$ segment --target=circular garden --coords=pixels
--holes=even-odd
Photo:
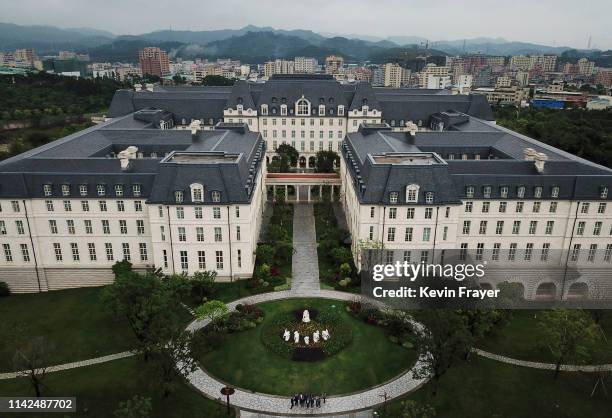
[[[349,393],[367,389],[390,380],[411,368],[416,360],[416,351],[412,348],[410,328],[406,321],[405,326],[398,326],[398,319],[373,308],[363,307],[357,302],[347,302],[324,299],[287,299],[254,305],[239,306],[219,327],[208,326],[199,331],[199,346],[197,352],[197,359],[201,367],[219,380],[238,387],[256,392],[287,396],[296,393],[326,393],[330,395]],[[308,311],[309,321],[304,321],[304,310]]]

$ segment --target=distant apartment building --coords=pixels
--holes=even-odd
[[[139,59],[142,75],[152,75],[160,77],[166,76],[170,74],[170,67],[167,52],[155,47],[148,47],[139,51]]]
[[[404,68],[397,63],[386,63],[383,67],[383,85],[386,87],[393,87],[397,88],[407,84],[410,78],[411,71]]]
[[[518,55],[520,56],[512,56],[510,59],[510,66],[515,69],[525,70],[529,70],[531,67],[531,61],[530,57],[526,56]]]
[[[314,58],[310,57],[295,57],[294,62],[294,69],[295,73],[302,74],[311,74],[315,72],[318,65],[318,61]]]
[[[487,65],[494,66],[504,66],[505,64],[505,57],[503,56],[490,56],[486,58],[487,64]]]
[[[344,65],[344,58],[340,56],[331,55],[331,56],[326,57],[325,66],[325,73],[333,75],[342,73]]]
[[[435,64],[429,63],[423,69],[420,73],[420,84],[421,88],[439,88],[437,87],[427,87],[430,85],[435,85],[441,82],[446,83],[448,77],[448,85],[450,85],[449,67],[445,66],[436,66]]]
[[[595,64],[594,62],[590,61],[586,58],[580,58],[577,63],[578,68],[578,72],[581,76],[582,75],[590,76],[594,74]]]
[[[295,74],[295,65],[294,61],[277,59],[273,61],[269,61],[264,64],[264,76],[269,78],[273,75],[278,74]]]
[[[470,91],[473,84],[473,79],[472,75],[466,74],[464,74],[457,77],[454,85],[458,89],[460,94],[465,94]]]
[[[497,88],[507,88],[511,86],[512,84],[512,80],[510,77],[506,76],[501,76],[497,78],[495,86]]]
[[[528,97],[527,91],[514,86],[510,87],[504,88],[491,88],[483,87],[472,90],[472,94],[484,95],[490,104],[498,104],[502,105],[507,104],[516,105],[520,105],[522,101]]]
[[[23,49],[17,49],[14,54],[14,60],[22,65],[16,65],[21,66],[29,67],[33,68],[35,63],[36,57],[34,50],[30,48],[25,48]]]
[[[596,84],[600,84],[607,88],[611,88],[612,86],[612,69],[606,68],[599,68],[595,80]]]

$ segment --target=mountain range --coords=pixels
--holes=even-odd
[[[417,36],[395,36],[384,38],[354,34],[317,33],[309,30],[284,30],[249,25],[239,29],[206,30],[202,31],[172,30],[160,30],[138,35],[116,35],[107,31],[88,28],[61,28],[50,26],[24,26],[8,23],[0,23],[0,51],[26,47],[33,47],[39,55],[53,54],[60,50],[72,50],[89,53],[96,60],[132,62],[136,60],[138,49],[147,46],[158,46],[169,51],[171,55],[187,58],[199,56],[208,58],[229,57],[257,63],[276,58],[291,58],[302,55],[315,57],[320,60],[330,54],[341,54],[348,60],[369,60],[377,62],[419,54],[436,55],[471,53],[482,53],[490,55],[508,55],[542,53],[562,54],[573,49],[568,47],[558,47],[522,42],[514,42],[499,38],[482,38],[429,42],[425,38]],[[597,51],[577,51],[587,56],[597,53]]]

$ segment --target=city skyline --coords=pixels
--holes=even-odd
[[[147,10],[143,1],[121,2],[121,7],[112,7],[117,0],[112,0],[103,4],[88,4],[85,10],[81,2],[71,0],[54,0],[49,7],[41,7],[30,0],[12,4],[3,13],[3,21],[24,25],[52,25],[62,27],[89,27],[108,31],[120,35],[131,35],[166,29],[185,30],[203,30],[236,29],[250,24],[288,30],[303,29],[326,34],[384,38],[398,36],[418,36],[434,41],[442,41],[479,38],[502,38],[508,41],[528,42],[585,49],[589,43],[592,48],[607,49],[612,47],[612,34],[604,18],[612,11],[612,5],[603,1],[589,2],[588,6],[569,1],[549,2],[528,3],[520,0],[509,5],[497,5],[494,9],[482,0],[471,0],[459,11],[448,1],[438,2],[433,6],[393,0],[374,6],[361,0],[348,5],[346,1],[326,2],[317,1],[290,5],[274,2],[274,7],[262,8],[252,4],[231,0],[220,3],[215,0],[208,2],[205,8],[191,0],[184,0],[170,4],[160,4]],[[431,25],[433,19],[439,20],[440,25]],[[501,16],[508,25],[499,25]],[[473,19],[477,19],[477,26],[469,22]],[[182,10],[191,10],[186,15]]]

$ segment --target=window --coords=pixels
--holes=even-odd
[[[517,189],[517,197],[520,198],[524,198],[525,196],[525,186],[518,186]]]
[[[370,241],[373,240],[374,234],[374,228],[375,227],[371,226],[369,228],[369,239]]]
[[[160,235],[161,241],[165,241],[166,237],[165,232],[165,228],[162,224],[160,227]]]
[[[507,202],[500,202],[499,205],[499,210],[498,208],[499,213],[505,213],[507,209]]]
[[[607,244],[606,249],[604,255],[604,261],[606,262],[610,262],[612,258],[612,244]]]
[[[428,204],[433,204],[434,200],[434,193],[432,192],[427,192],[425,196],[425,202]]]
[[[502,235],[503,233],[504,221],[497,221],[496,226],[495,233],[498,235]]]
[[[198,268],[201,270],[205,270],[206,268],[206,262],[205,251],[199,251],[197,252],[198,256]]]
[[[49,200],[47,200],[46,203],[46,207],[47,211],[52,212],[54,211],[54,205],[53,201]]]
[[[598,214],[604,214],[606,210],[606,203],[599,203],[598,208]]]
[[[602,222],[600,221],[596,221],[598,222],[595,222],[593,231],[593,235],[598,236],[600,235],[602,227]]]
[[[66,221],[67,225],[67,230],[69,234],[75,234],[75,231],[74,220],[68,220]]]
[[[89,212],[90,208],[89,206],[89,202],[85,200],[86,201],[81,201],[82,211],[85,212]]]
[[[535,213],[539,213],[540,211],[541,206],[541,202],[533,202],[532,208],[532,212]]]
[[[582,214],[587,214],[589,212],[589,208],[590,204],[587,202],[583,202],[580,210]]]
[[[491,186],[484,186],[483,189],[483,197],[488,199],[489,198],[491,197]]]
[[[112,244],[113,243],[105,243],[105,250],[107,261],[113,261],[114,259]]]
[[[136,220],[137,229],[137,233],[138,235],[142,235],[146,233],[145,232],[144,220]]]
[[[420,262],[423,263],[427,263],[428,261],[428,256],[429,252],[427,250],[423,250],[422,252],[421,250]]]
[[[29,251],[27,245],[28,244],[20,244],[20,246],[22,257],[23,262],[30,262],[30,258]]]
[[[431,232],[431,228],[429,227],[425,227],[423,230],[423,241],[429,241],[430,239]]]
[[[467,220],[466,219],[463,223],[463,227],[462,231],[464,235],[468,235],[470,231],[471,221]]]
[[[67,213],[68,212],[72,211],[71,201],[67,200],[65,200],[63,201],[64,209]]]
[[[466,189],[466,197],[469,198],[473,198],[474,196],[474,186],[467,186]]]
[[[579,222],[578,222],[577,226],[576,235],[582,235],[584,234],[585,226],[585,222],[583,221]]]
[[[504,186],[500,187],[500,197],[503,198],[507,198],[508,196],[508,188],[507,186]]]
[[[570,261],[572,261],[574,262],[578,260],[581,247],[581,244],[574,244],[573,248],[570,254]]]
[[[53,243],[54,252],[57,263],[63,261],[63,257],[61,247],[59,243]]]
[[[49,225],[51,234],[57,234],[58,232],[58,230],[56,220],[49,220]],[[2,223],[0,225],[0,231],[1,233],[6,234],[5,229],[3,233],[2,230],[3,226],[3,220]]]
[[[215,227],[214,230],[214,238],[215,242],[221,242],[222,240],[222,232],[221,227]]]
[[[415,213],[415,209],[413,208],[408,208],[407,211],[407,219],[414,219]]]
[[[481,221],[480,220],[479,230],[479,234],[486,234],[487,225],[487,221],[485,220]]]
[[[558,202],[550,202],[549,209],[549,213],[556,213],[557,209]]]
[[[515,212],[518,213],[522,213],[524,208],[524,202],[517,202],[516,205]]]
[[[203,187],[201,184],[193,183],[195,184],[191,184],[190,189],[191,187],[191,194],[192,202],[196,203],[200,203],[203,202]]]
[[[220,202],[221,197],[221,193],[218,191],[213,191],[211,195],[213,203],[214,202]]]
[[[7,262],[11,262],[13,261],[12,252],[10,246],[10,244],[3,244],[4,255],[6,263]]]
[[[101,212],[106,212],[107,210],[107,205],[106,201],[99,201],[99,208]]]
[[[433,213],[433,208],[425,208],[425,216],[424,214],[425,219],[432,219]]]
[[[134,201],[134,208],[135,212],[142,212],[142,201]]]
[[[70,185],[66,184],[64,184],[61,186],[61,190],[62,196],[70,196]]]
[[[445,218],[449,218],[450,216],[450,207],[447,206],[445,209]]]
[[[95,243],[88,243],[88,249],[89,257],[90,261],[95,261],[97,260],[97,256],[95,247]]]
[[[221,217],[220,207],[213,207],[213,218],[216,219],[220,219]]]
[[[550,247],[550,243],[544,243],[542,246],[542,248],[540,257],[540,261],[542,261],[544,262],[548,260],[548,258]]]
[[[124,195],[124,191],[123,186],[124,185],[118,184],[114,186],[115,192],[115,196],[117,197],[121,197]]]
[[[407,263],[410,263],[411,261],[411,252],[409,251],[404,251],[403,254],[403,261]]]
[[[204,228],[202,227],[196,227],[196,238],[198,242],[204,242]]]
[[[116,202],[117,206],[117,211],[120,212],[125,212],[125,206],[124,201],[120,200],[119,200]]]
[[[389,227],[388,230],[387,237],[387,241],[391,242],[395,241],[395,231],[396,231],[395,227]]]
[[[398,193],[396,192],[390,192],[389,197],[389,201],[394,204],[397,203],[398,199]]]
[[[236,226],[236,240],[239,241],[241,240],[241,230],[240,226]]]
[[[600,189],[600,198],[602,199],[606,199],[608,196],[608,187],[606,186],[601,186]]]
[[[410,242],[412,241],[413,237],[413,228],[411,227],[407,227],[405,230],[405,241]]]
[[[489,213],[490,209],[490,202],[483,202],[482,205],[482,213]]]
[[[186,242],[186,231],[185,227],[178,227],[178,237],[179,241],[184,242]]]
[[[110,234],[110,225],[108,220],[103,220],[101,221],[102,225],[103,233],[106,234]]]
[[[467,213],[471,213],[473,209],[473,202],[469,201],[466,201],[464,205],[466,214]]]
[[[536,186],[534,189],[534,198],[538,199],[542,197],[542,187],[540,186]]]
[[[25,234],[24,225],[23,226],[23,221],[19,220],[17,220],[15,221],[17,232],[20,235]]]
[[[532,257],[534,243],[527,243],[524,255],[524,260],[527,261],[531,261]]]
[[[180,251],[180,258],[181,268],[182,270],[187,271],[188,269],[188,258],[187,251]]]
[[[132,184],[132,191],[133,197],[140,197],[142,193],[141,187],[142,186],[138,184],[134,184],[133,186]]]
[[[558,186],[553,186],[551,189],[551,198],[558,198],[559,196],[559,192],[560,190]]]
[[[587,261],[592,262],[594,262],[595,255],[597,250],[597,244],[591,244],[589,248],[589,251],[587,257]]]
[[[236,218],[240,218],[240,208],[241,207],[237,206],[235,208],[235,216]]]
[[[460,247],[459,258],[461,261],[466,260],[467,256],[468,244],[466,243],[461,243]]]
[[[20,212],[20,208],[19,201],[14,200],[10,202],[12,203],[11,204],[13,212],[17,213]]]
[[[97,195],[101,197],[106,195],[106,189],[105,185],[100,184],[96,186],[97,194]]]
[[[86,234],[93,234],[92,220],[84,220],[84,225]]]
[[[511,243],[509,248],[508,255],[508,260],[510,261],[514,261],[516,256],[517,244],[518,243]]]
[[[477,245],[475,258],[477,261],[481,261],[483,259],[484,247],[484,243],[478,243]]]
[[[309,116],[310,114],[310,104],[306,99],[302,98],[296,102],[296,115],[299,116]]]
[[[140,261],[144,262],[148,260],[148,255],[146,243],[139,243],[139,247]]]
[[[131,260],[130,250],[129,243],[122,243],[122,247],[123,257],[124,260],[129,261]]]
[[[374,218],[375,216],[375,208],[376,207],[372,206],[370,208],[370,218]]]
[[[411,203],[415,203],[419,200],[418,199],[419,186],[415,184],[411,184],[406,187],[406,202]],[[432,203],[433,201],[433,192],[430,197],[431,201],[427,203]]]
[[[77,262],[80,261],[80,257],[79,253],[78,244],[76,243],[70,243],[71,250],[73,261]]]
[[[393,250],[389,250],[385,251],[385,256],[386,260],[385,260],[387,264],[391,264],[393,262],[394,252]]]
[[[168,268],[168,261],[167,250],[163,249],[165,250],[162,250],[163,258],[164,268]]]
[[[547,221],[545,229],[545,234],[547,235],[551,235],[553,231],[554,225],[554,221]]]
[[[175,202],[178,203],[183,203],[184,199],[184,195],[182,191],[175,191],[174,196],[175,194]]]
[[[45,197],[48,197],[52,195],[52,185],[50,184],[47,184],[43,185],[43,193]]]
[[[512,230],[512,234],[519,234],[520,230],[521,221],[514,221],[513,224]]]
[[[531,236],[532,235],[536,234],[537,225],[537,221],[530,221],[528,232]]]
[[[223,269],[224,264],[223,255],[223,251],[216,251],[216,269],[219,270]]]

